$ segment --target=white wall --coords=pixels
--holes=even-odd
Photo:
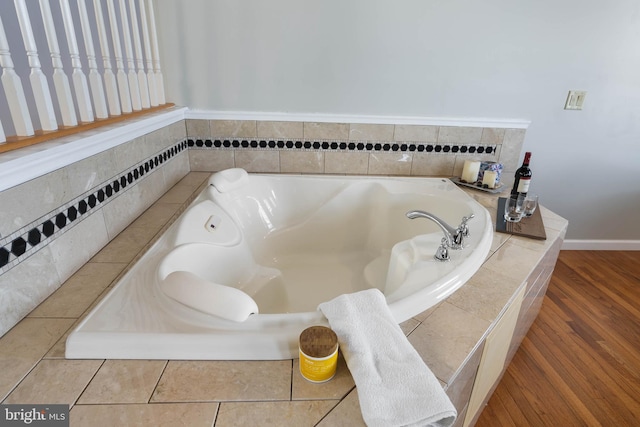
[[[541,202],[570,221],[567,239],[604,240],[640,240],[637,218],[640,207],[640,5],[636,0],[612,0],[605,2],[586,0],[543,1],[506,0],[466,1],[460,0],[352,1],[249,0],[155,0],[168,100],[191,108],[221,111],[309,113],[356,115],[520,119],[531,120],[524,147],[532,152],[533,190],[539,193]],[[563,106],[568,89],[588,90],[584,111],[564,111]]]

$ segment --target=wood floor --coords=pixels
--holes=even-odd
[[[477,423],[476,427],[525,426],[606,426],[640,426],[640,252],[596,251],[561,251],[560,256],[539,316],[532,326]]]

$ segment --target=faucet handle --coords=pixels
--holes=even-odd
[[[476,216],[472,213],[468,216],[463,216],[460,226],[458,228],[464,237],[468,237],[470,234],[469,229],[467,223],[470,219],[474,218]]]
[[[441,243],[434,256],[435,259],[439,261],[447,261],[450,259],[449,254],[447,247],[448,246],[446,238],[442,238]]]

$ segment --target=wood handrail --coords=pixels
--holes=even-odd
[[[61,126],[58,130],[52,131],[44,131],[40,130],[36,131],[34,136],[23,137],[13,136],[9,136],[5,143],[0,144],[0,153],[6,152],[63,137],[89,130],[139,117],[144,115],[173,107],[174,103],[167,103],[159,106],[116,116],[110,116],[104,119],[96,119],[96,121],[88,123],[80,123],[78,126],[66,127]]]

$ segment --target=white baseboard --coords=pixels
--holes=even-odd
[[[632,251],[636,251],[640,250],[640,240],[576,240],[568,239],[563,241],[562,250],[611,250]]]

